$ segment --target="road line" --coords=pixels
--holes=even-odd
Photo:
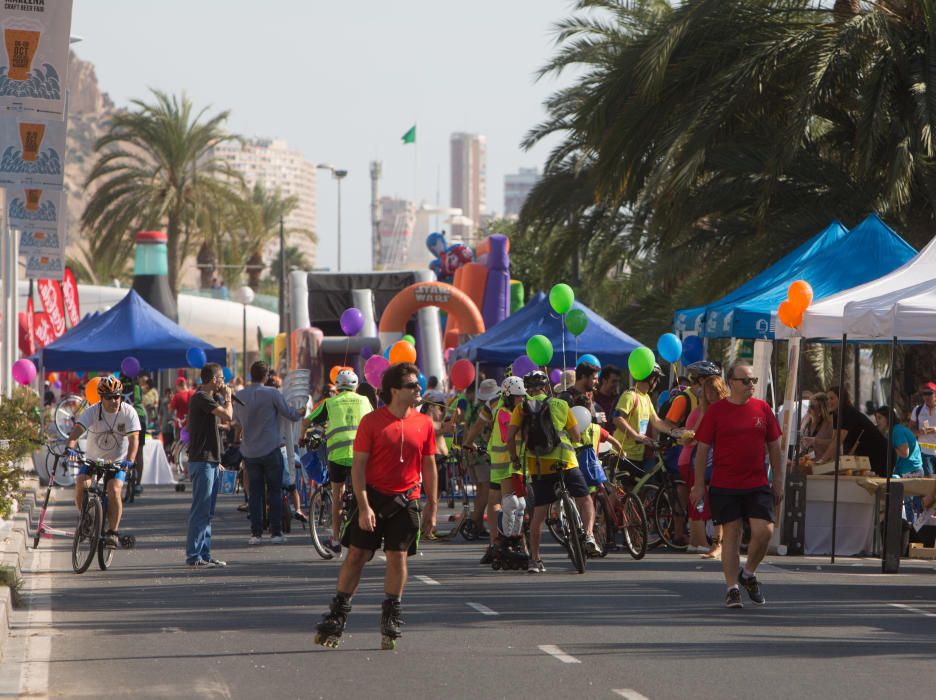
[[[631,689],[613,689],[614,693],[629,700],[649,700],[648,698],[640,693]]]
[[[579,664],[581,661],[572,656],[565,653],[558,647],[554,645],[539,645],[538,648],[542,651],[556,658],[564,663],[573,664]]]
[[[888,605],[904,610],[922,615],[927,617],[936,618],[936,613],[931,613],[908,605],[895,603],[889,603]]]
[[[482,604],[474,602],[466,602],[466,605],[474,609],[483,615],[492,616],[496,616],[500,614],[497,612]]]
[[[422,575],[418,575],[414,577],[427,585],[442,585],[437,581],[428,576]]]

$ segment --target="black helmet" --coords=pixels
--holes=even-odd
[[[549,379],[545,373],[539,370],[535,370],[525,375],[523,379],[525,388],[529,389],[542,387],[548,385]]]
[[[661,367],[658,363],[654,363],[653,369],[649,377],[657,377],[661,379],[666,376]]]
[[[718,365],[711,361],[705,360],[701,360],[691,364],[686,368],[690,377],[696,377],[703,378],[711,376],[719,376],[721,371]]]

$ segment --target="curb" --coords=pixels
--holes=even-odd
[[[33,513],[39,510],[40,497],[39,493],[40,487],[39,481],[34,475],[24,481],[18,500],[18,511],[8,520],[0,520],[0,564],[11,567],[15,570],[17,578],[22,578],[23,572],[22,567],[26,560],[27,546],[33,524]],[[11,628],[12,620],[12,593],[8,587],[4,586],[0,588],[0,659],[3,655],[2,650]]]

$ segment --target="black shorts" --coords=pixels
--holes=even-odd
[[[327,464],[328,477],[330,482],[334,484],[344,484],[350,482],[351,476],[351,467],[340,464],[332,461],[328,461]]]
[[[759,488],[745,490],[711,487],[709,491],[710,510],[713,522],[720,525],[729,523],[739,519],[760,519],[774,523],[774,499],[771,487],[764,486]]]
[[[342,535],[341,541],[344,546],[353,546],[373,552],[383,546],[384,551],[407,551],[409,555],[415,554],[420,531],[420,507],[418,499],[409,501],[407,506],[397,508],[392,516],[384,518],[381,514],[388,503],[393,500],[393,496],[379,494],[368,487],[368,501],[377,516],[375,530],[370,533],[361,529],[358,520],[358,510],[355,506],[345,531]]]
[[[532,476],[532,485],[534,496],[534,506],[543,506],[548,505],[556,501],[555,486],[559,478],[558,474],[549,474],[541,476]],[[563,471],[567,490],[572,497],[581,497],[588,496],[589,489],[582,472],[580,468],[577,467]]]

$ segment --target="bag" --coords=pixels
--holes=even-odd
[[[528,453],[535,456],[545,456],[555,450],[560,444],[560,438],[553,421],[548,399],[546,400],[526,400],[524,404],[524,410],[522,430],[526,447]]]
[[[692,403],[687,390],[684,389],[669,397],[667,401],[663,405],[658,413],[661,418],[666,418],[669,411],[676,398],[683,396],[686,398],[687,404],[685,413],[675,425],[678,428],[684,427],[686,421],[690,413],[691,413]]]
[[[221,456],[220,462],[223,467],[230,469],[236,469],[240,467],[243,457],[241,452],[237,446],[230,445]]]

